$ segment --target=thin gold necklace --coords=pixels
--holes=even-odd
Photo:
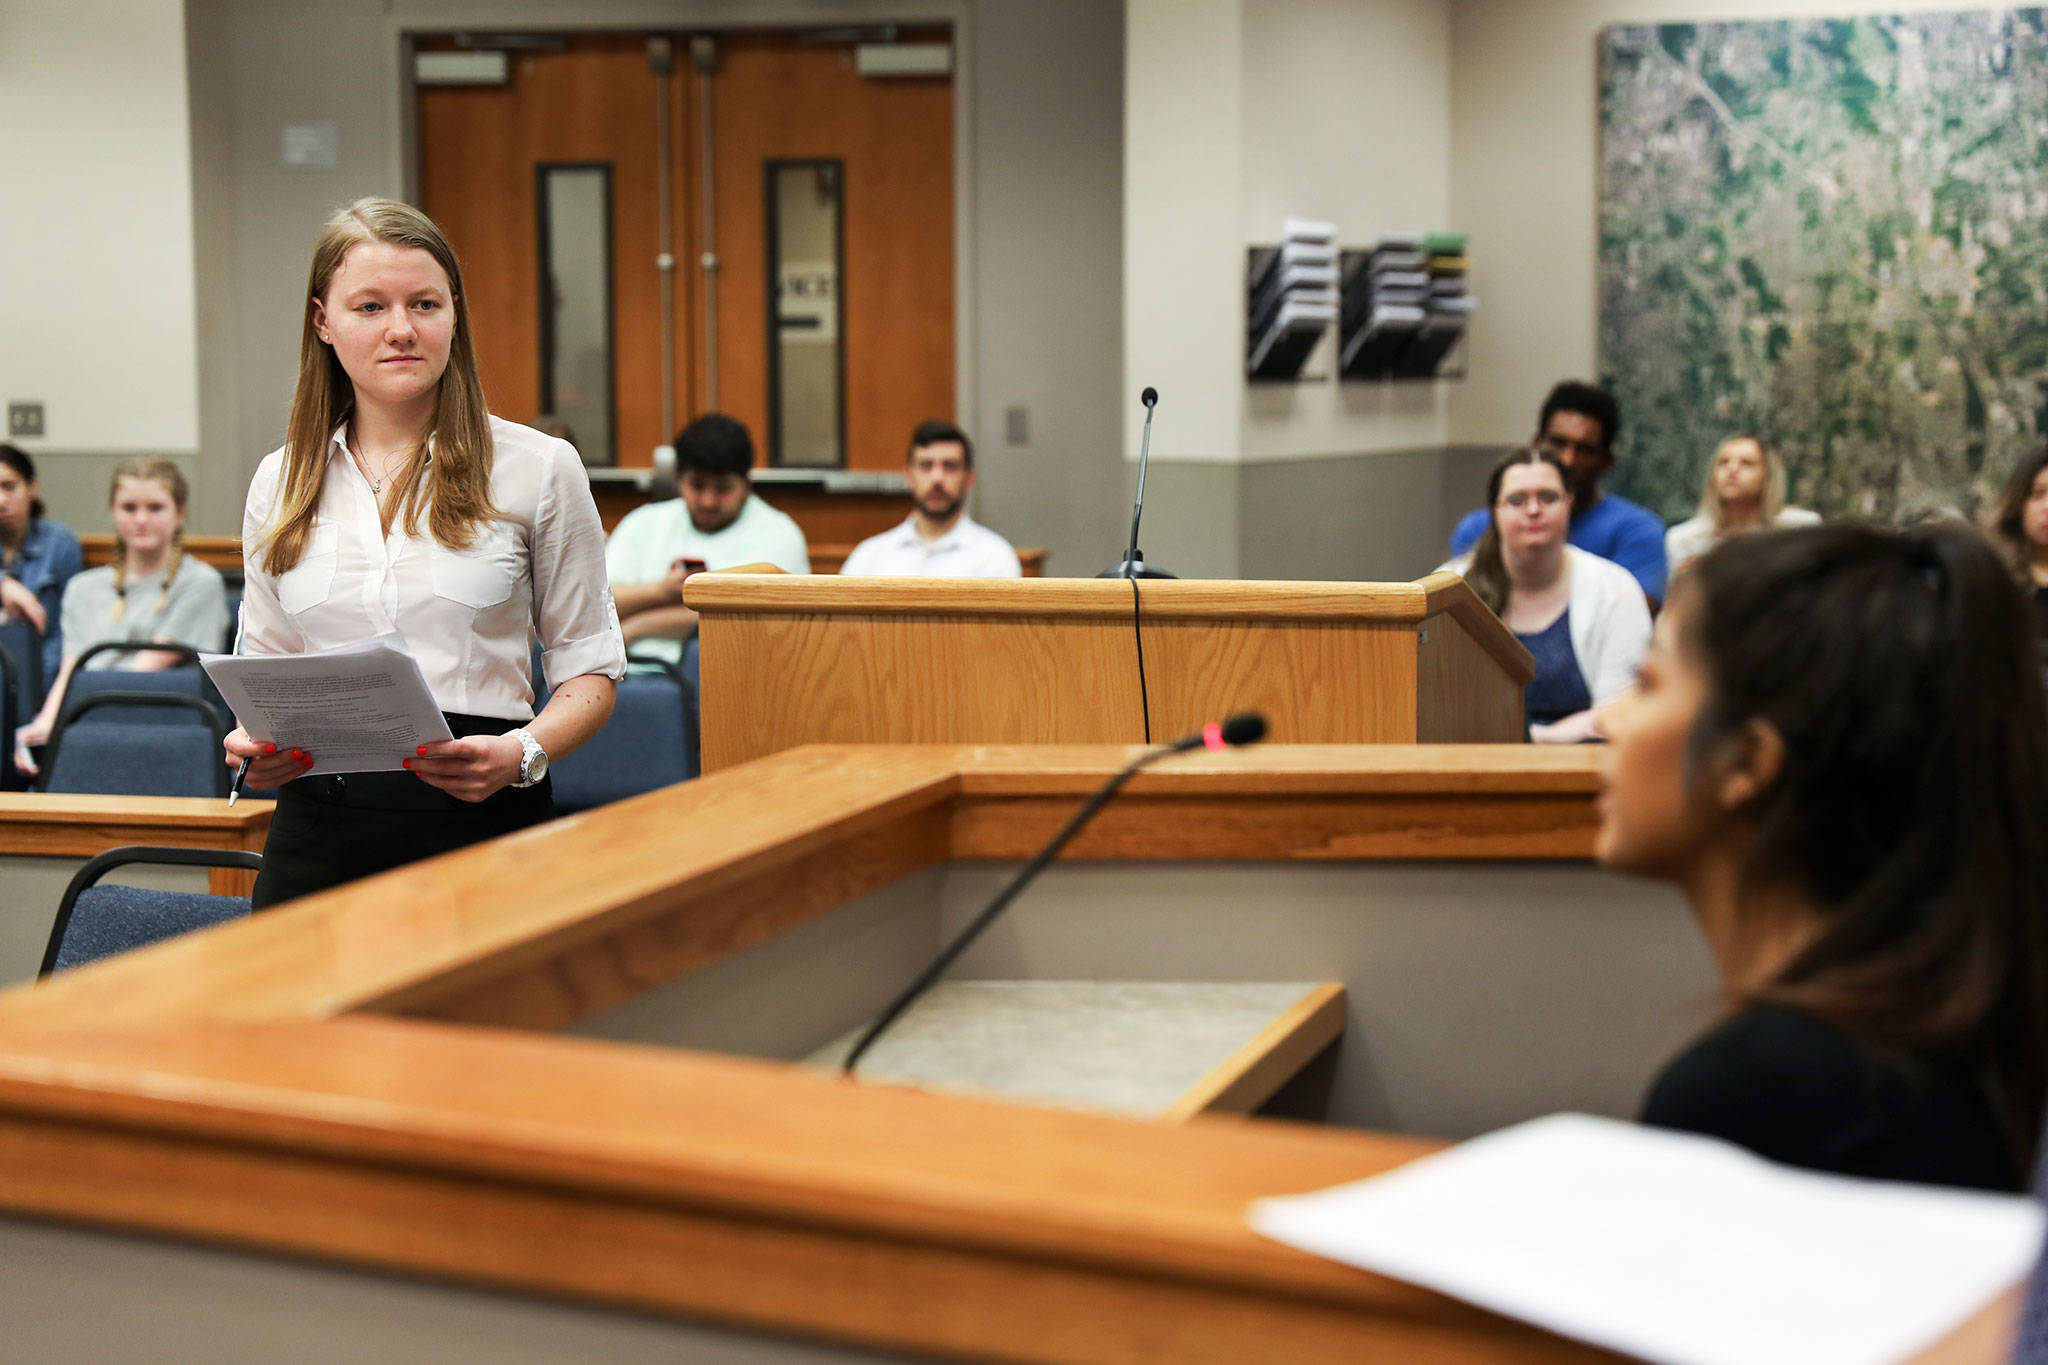
[[[359,470],[371,485],[374,496],[381,497],[382,485],[391,472],[388,468],[384,475],[374,477],[370,474],[364,454],[351,443],[346,446]]]

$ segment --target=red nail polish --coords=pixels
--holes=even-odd
[[[267,743],[263,747],[264,754],[275,754],[277,750],[276,744]]]
[[[426,745],[421,745],[416,748],[416,756],[426,756]]]
[[[409,771],[412,768],[414,760],[410,758],[403,760],[401,767]]]

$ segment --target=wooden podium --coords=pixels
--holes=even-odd
[[[685,600],[701,614],[703,761],[707,772],[810,743],[1140,743],[1166,740],[1238,711],[1259,710],[1269,718],[1272,740],[1285,743],[1512,742],[1523,738],[1522,693],[1534,671],[1530,655],[1455,574],[1434,574],[1415,583],[1142,580],[1137,587],[1140,629],[1134,630],[1132,584],[1114,579],[908,579],[721,573],[692,578]]]

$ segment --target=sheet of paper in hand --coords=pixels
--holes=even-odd
[[[315,760],[307,775],[398,770],[422,743],[453,737],[402,637],[394,634],[331,650],[297,654],[247,656],[202,654],[201,663],[251,739],[304,750]]]

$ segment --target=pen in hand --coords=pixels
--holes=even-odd
[[[238,764],[227,799],[230,809],[234,806],[242,791],[251,760],[245,757]]]

